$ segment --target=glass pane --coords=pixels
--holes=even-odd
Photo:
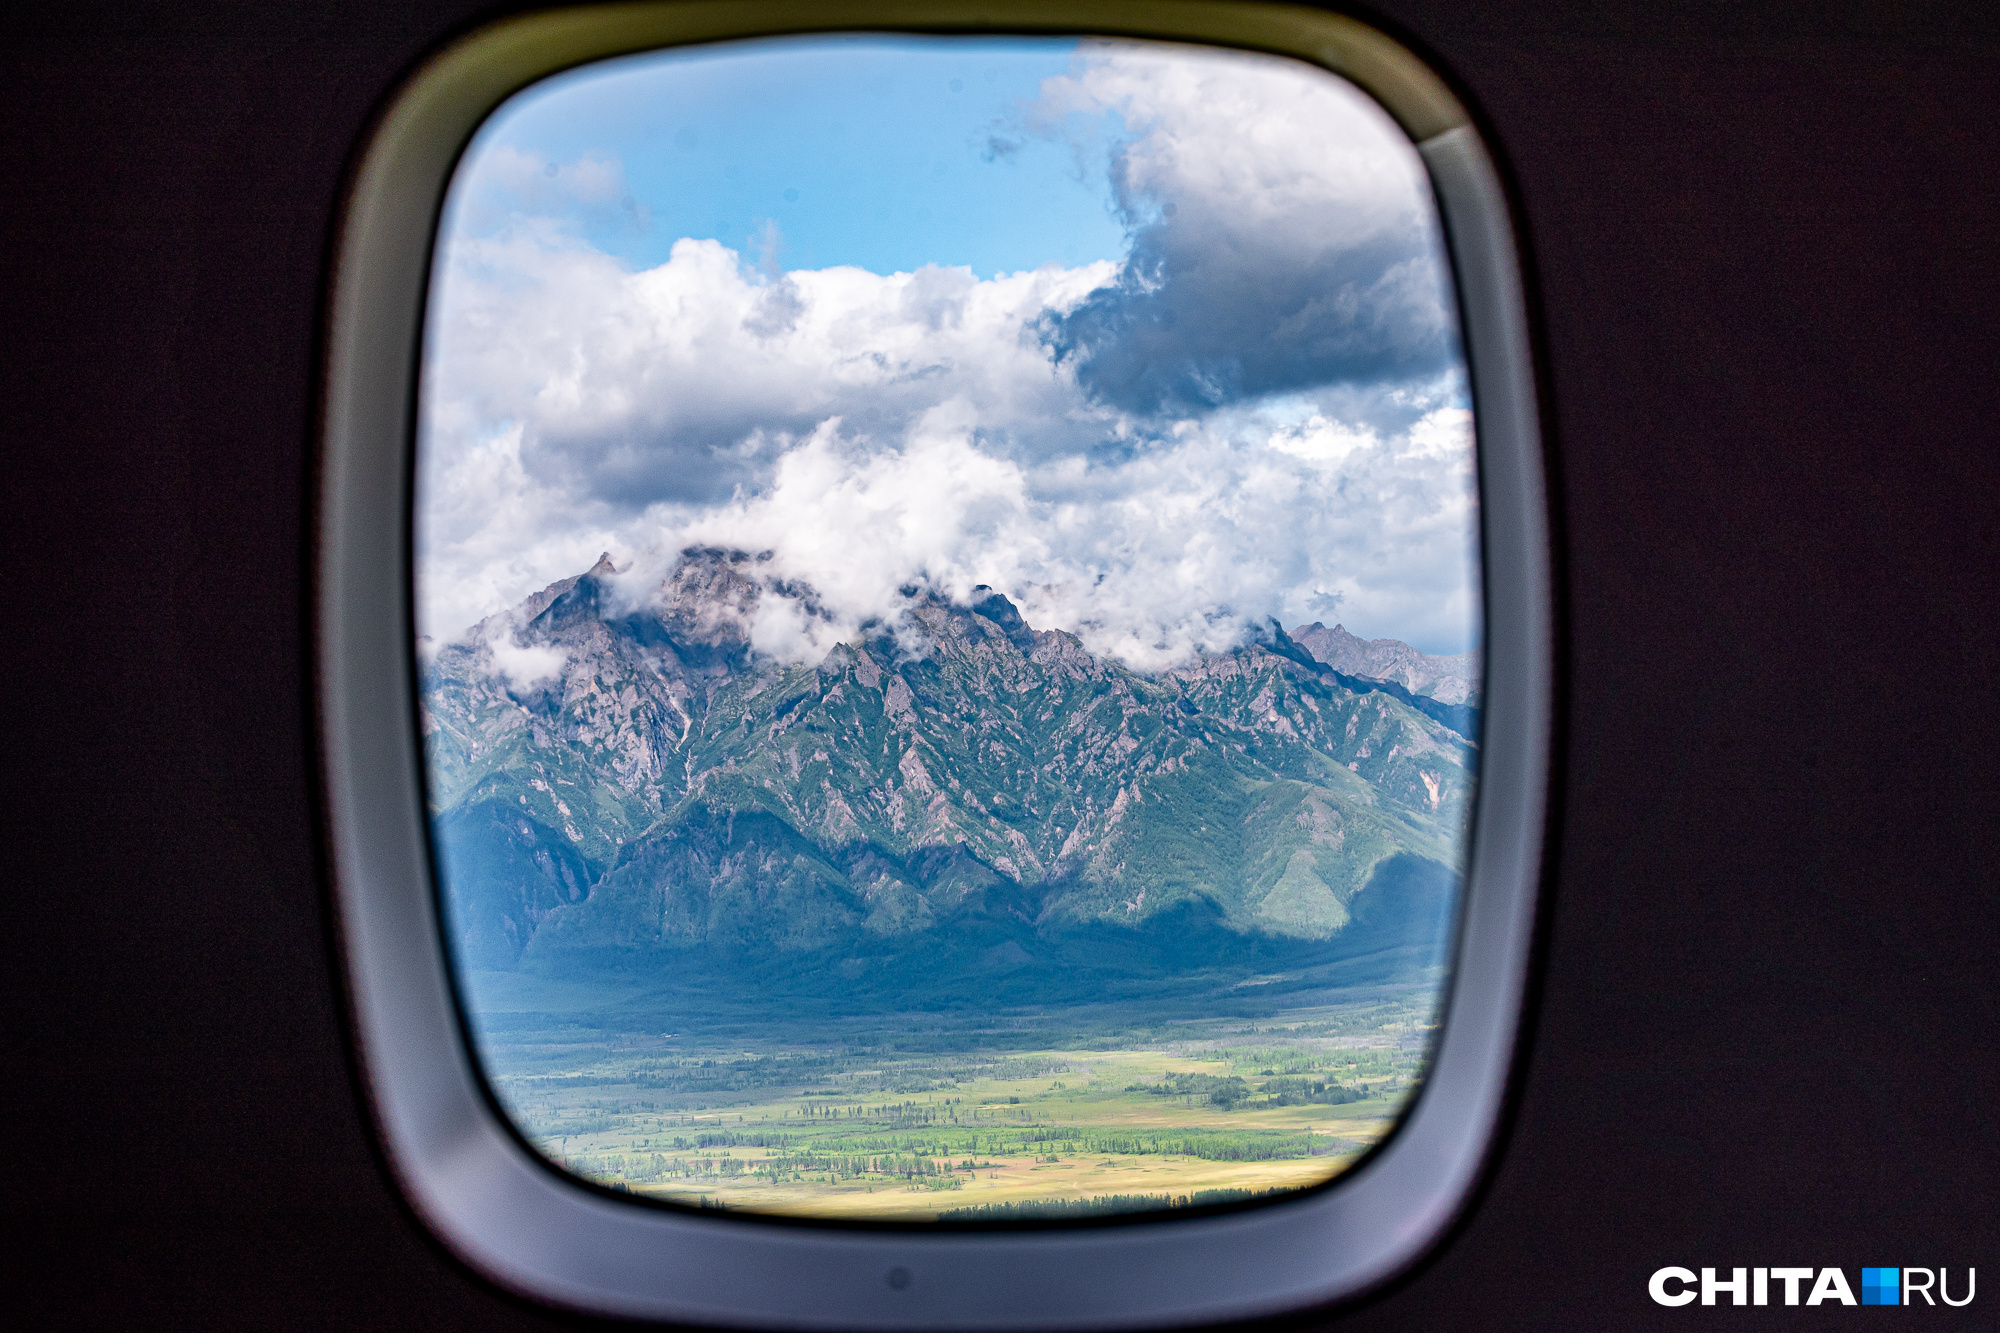
[[[422,721],[438,872],[459,991],[484,1073],[526,1139],[583,1178],[664,1202],[842,1219],[975,1221],[1057,1219],[1236,1202],[1329,1181],[1385,1136],[1421,1086],[1443,987],[1478,761],[1481,590],[1472,416],[1447,262],[1425,172],[1406,136],[1366,97],[1322,70],[1270,57],[1161,44],[862,37],[743,43],[608,62],[538,84],[488,121],[457,171],[439,244],[426,345],[415,524]]]

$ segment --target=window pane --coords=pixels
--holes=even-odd
[[[1420,1087],[1442,991],[1477,771],[1481,596],[1473,422],[1447,261],[1421,159],[1372,101],[1324,71],[1276,58],[1160,44],[864,37],[744,43],[609,62],[547,81],[510,101],[484,126],[457,172],[441,234],[427,332],[415,521],[419,656],[434,845],[454,965],[479,1061],[523,1136],[575,1175],[667,1202],[858,1220],[1032,1220],[1232,1202],[1328,1181],[1383,1138]]]

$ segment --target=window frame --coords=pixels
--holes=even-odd
[[[739,1327],[989,1329],[1146,1327],[1246,1319],[1349,1298],[1389,1279],[1429,1251],[1465,1207],[1493,1145],[1516,1047],[1541,870],[1553,698],[1547,517],[1532,359],[1510,211],[1490,157],[1464,108],[1439,77],[1400,44],[1350,19],[1312,9],[1210,0],[986,0],[832,0],[820,4],[725,2],[596,5],[509,18],[469,34],[426,61],[391,99],[355,167],[331,279],[317,520],[316,657],[326,838],[358,1060],[390,1166],[416,1212],[450,1250],[493,1281],[531,1298],[590,1313]],[[1099,1226],[996,1230],[859,1228],[637,1206],[550,1167],[504,1120],[481,1078],[461,1024],[433,882],[418,730],[411,583],[411,504],[422,333],[439,218],[460,153],[493,110],[528,84],[587,62],[680,44],[845,31],[927,35],[1100,35],[1238,47],[1306,60],[1372,94],[1409,134],[1429,169],[1454,269],[1478,438],[1485,622],[1481,771],[1447,1002],[1425,1085],[1388,1142],[1349,1173],[1298,1196],[1204,1217],[1141,1215]]]

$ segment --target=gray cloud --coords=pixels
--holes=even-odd
[[[1079,383],[1097,400],[1138,414],[1186,416],[1244,400],[1338,383],[1373,385],[1434,376],[1456,363],[1456,337],[1430,256],[1407,238],[1375,238],[1347,247],[1314,247],[1311,234],[1275,235],[1267,228],[1247,237],[1199,209],[1187,208],[1139,231],[1118,282],[1091,294],[1077,309],[1046,320],[1041,334],[1059,363],[1073,364]]]
[[[699,505],[725,501],[740,488],[761,486],[772,464],[796,436],[810,430],[816,419],[810,414],[777,415],[766,412],[690,412],[666,421],[622,423],[616,428],[586,435],[555,428],[543,428],[522,440],[522,465],[536,480],[635,512],[658,503]]]
[[[1384,385],[1433,378],[1459,361],[1454,306],[1423,169],[1411,146],[1372,103],[1328,76],[1255,58],[1170,56],[1111,47],[1050,88],[1025,120],[1047,133],[1065,133],[1077,109],[1102,108],[1120,113],[1133,134],[1110,161],[1116,204],[1131,231],[1130,252],[1116,280],[1071,309],[1043,320],[1042,339],[1092,397],[1131,413],[1185,416],[1250,399],[1335,384]]]

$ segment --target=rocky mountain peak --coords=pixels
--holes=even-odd
[[[1023,654],[1031,652],[1035,644],[1035,631],[1029,627],[1011,600],[984,584],[975,586],[970,606],[973,612],[997,626],[1010,642]]]
[[[1326,939],[1344,929],[1378,864],[1405,853],[1448,866],[1470,797],[1477,750],[1455,707],[1327,666],[1311,649],[1325,627],[1266,626],[1250,643],[1161,674],[1143,674],[1091,653],[1074,634],[1032,628],[1007,596],[982,585],[961,602],[915,586],[893,623],[877,621],[807,664],[752,654],[748,634],[763,598],[788,598],[806,615],[825,615],[811,586],[778,576],[768,555],[703,547],[682,553],[647,606],[627,605],[607,560],[524,601],[497,636],[439,652],[422,675],[428,757],[444,864],[470,866],[465,912],[480,921],[482,965],[509,966],[529,953],[703,947],[835,948],[848,939],[928,938],[933,931],[1147,927],[1190,911],[1231,931]]]
[[[1396,684],[1415,696],[1432,699],[1441,704],[1479,707],[1481,695],[1481,657],[1477,652],[1448,655],[1426,654],[1406,643],[1392,639],[1363,640],[1338,624],[1330,628],[1316,622],[1294,628],[1289,637],[1316,660],[1343,674]]]
[[[771,553],[758,554],[714,547],[694,547],[685,549],[660,584],[654,603],[645,611],[680,649],[732,657],[747,654],[751,627],[761,598],[777,589],[765,571]]]

